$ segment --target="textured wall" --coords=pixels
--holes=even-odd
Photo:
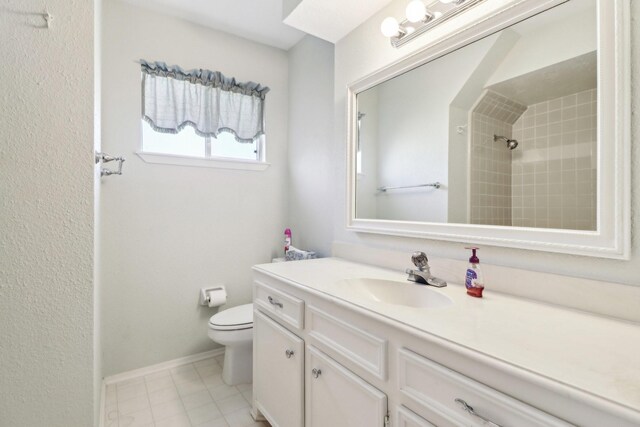
[[[286,52],[117,1],[109,1],[104,4],[103,41],[103,150],[110,154],[126,156],[123,175],[103,179],[101,207],[101,278],[104,375],[110,375],[209,350],[217,346],[207,337],[207,319],[218,310],[197,305],[200,287],[221,283],[226,285],[229,298],[225,308],[248,302],[252,299],[250,266],[268,261],[282,251],[287,199],[288,64]],[[262,172],[148,164],[134,154],[140,147],[141,130],[140,58],[181,65],[184,69],[205,68],[220,71],[241,81],[255,81],[270,87],[266,102],[267,160],[272,166]]]
[[[0,127],[0,425],[10,427],[56,426],[67,427],[84,427],[92,425],[93,416],[93,202],[93,3],[79,0],[47,0],[47,6],[54,19],[51,29],[42,28],[44,20],[33,12],[43,12],[43,3],[39,1],[5,0],[0,7],[0,110],[2,114]]]
[[[384,248],[410,251],[422,250],[435,256],[464,260],[467,256],[461,244],[442,242],[434,240],[382,236],[351,232],[346,229],[345,185],[346,143],[346,88],[348,84],[420,48],[430,40],[426,37],[417,39],[408,45],[396,50],[389,47],[388,41],[380,34],[379,25],[385,16],[402,16],[406,1],[396,0],[336,44],[335,69],[335,108],[336,136],[334,145],[326,148],[323,154],[331,158],[333,180],[331,186],[333,190],[331,201],[315,198],[312,187],[303,202],[322,209],[329,203],[333,203],[333,217],[326,220],[335,223],[334,236],[328,236],[319,245],[327,244],[327,240],[332,239]],[[492,247],[483,248],[481,259],[487,263],[631,284],[638,285],[638,267],[640,260],[640,240],[633,236],[631,261],[621,261]],[[640,118],[638,114],[640,103],[640,93],[638,87],[640,80],[640,2],[632,2],[631,14],[632,42],[631,50],[632,84],[632,164],[632,229],[637,231],[637,222],[640,217],[640,175],[638,171],[639,146],[635,144],[640,134]]]

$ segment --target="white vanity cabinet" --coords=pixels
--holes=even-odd
[[[434,335],[408,321],[396,320],[397,310],[380,315],[378,306],[368,309],[355,291],[348,289],[340,277],[349,277],[357,267],[364,277],[383,274],[372,268],[329,259],[254,267],[254,416],[263,416],[275,427],[497,427],[600,427],[604,426],[629,427],[640,425],[640,411],[594,397],[578,389],[512,364]],[[446,321],[465,327],[466,323],[435,309],[419,314],[433,324]],[[477,306],[476,302],[460,298],[457,303]],[[499,309],[498,297],[485,299]],[[323,274],[330,276],[326,283],[316,278]],[[563,360],[549,359],[556,366],[562,366]],[[459,289],[445,289],[449,296]],[[524,303],[508,300],[505,304],[520,304]]]
[[[306,332],[304,328],[304,300],[260,281],[255,281],[254,287],[254,408],[275,427],[384,427],[388,412],[386,395],[313,345],[305,345]],[[336,343],[330,346],[341,352],[345,347]],[[312,317],[307,305],[307,316]],[[317,320],[310,325],[318,325]],[[327,342],[318,341],[326,346]]]
[[[307,427],[361,427],[384,426],[387,410],[387,396],[313,346],[307,346],[306,399]]]
[[[304,425],[304,414],[303,410],[304,394],[304,341],[290,332],[256,309],[254,313],[254,349],[255,353],[254,366],[254,395],[257,407],[269,420],[278,420],[274,427],[300,427]]]

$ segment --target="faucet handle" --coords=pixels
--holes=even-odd
[[[411,259],[414,265],[420,270],[424,269],[423,268],[428,266],[428,260],[427,256],[424,252],[419,251],[415,252],[414,252]]]

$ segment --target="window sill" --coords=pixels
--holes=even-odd
[[[258,171],[266,170],[270,165],[270,163],[250,160],[246,160],[226,158],[202,158],[167,154],[144,152],[135,152],[141,159],[147,163],[197,167]]]

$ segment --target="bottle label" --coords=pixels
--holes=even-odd
[[[477,273],[473,269],[469,268],[466,273],[465,285],[467,289],[474,287],[477,280]]]

